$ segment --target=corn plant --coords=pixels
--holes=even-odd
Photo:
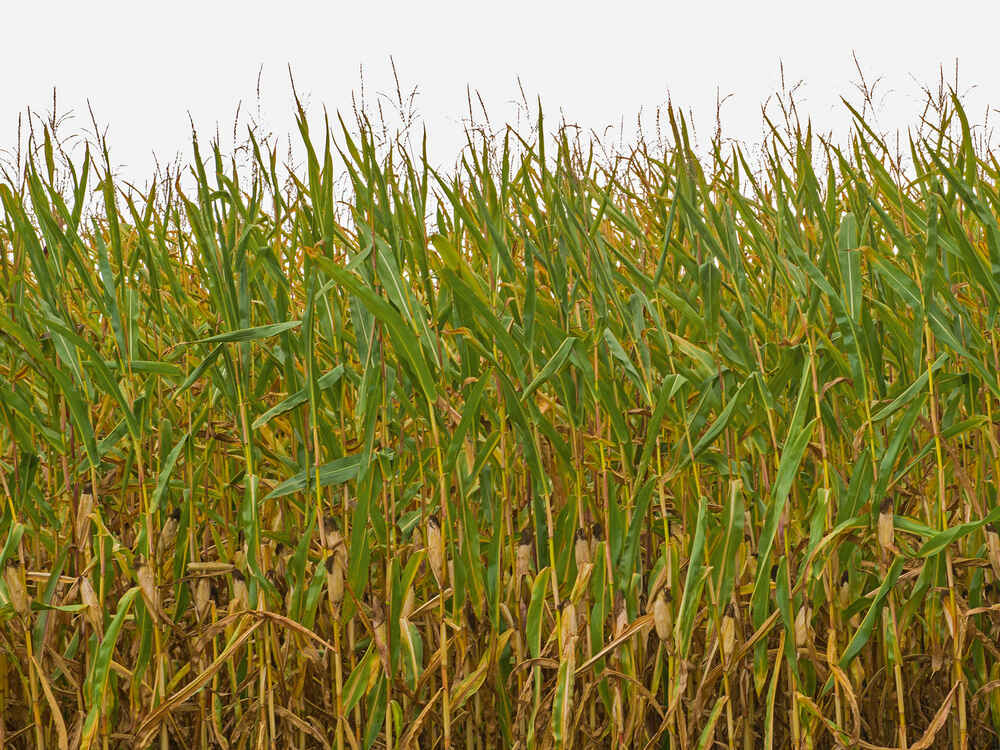
[[[706,157],[695,149],[684,117],[669,109],[670,143],[659,150],[642,143],[608,160],[569,130],[516,132],[470,141],[454,171],[432,170],[423,147],[379,143],[366,121],[312,129],[299,109],[303,168],[283,169],[274,146],[250,136],[251,169],[194,140],[190,173],[142,191],[117,181],[105,149],[60,164],[53,132],[39,132],[23,169],[0,180],[0,744],[16,747],[570,748],[987,747],[1000,733],[1000,433],[994,411],[1000,408],[1000,163],[977,142],[957,99],[909,141],[906,167],[860,115],[843,145],[817,138],[809,127],[772,128],[759,164],[717,139]]]

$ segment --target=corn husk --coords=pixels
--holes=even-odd
[[[93,509],[94,503],[94,498],[92,494],[84,492],[80,494],[74,526],[75,542],[77,547],[81,548],[85,545],[87,536],[90,526],[90,515]]]
[[[175,544],[179,527],[180,509],[176,508],[167,518],[161,530],[157,544],[157,558],[162,559],[164,555],[173,549]]]
[[[795,643],[797,648],[804,648],[809,639],[809,635],[811,614],[810,608],[806,603],[798,609],[794,623],[794,631]]]
[[[141,561],[136,571],[136,578],[140,591],[141,596],[146,604],[150,614],[153,619],[158,622],[161,618],[160,617],[159,594],[152,569],[146,562]]]
[[[96,632],[101,632],[103,623],[102,620],[102,612],[99,600],[88,576],[83,576],[80,580],[80,594],[81,602],[84,606],[84,615],[87,621]]]
[[[581,529],[576,532],[575,549],[574,547],[576,565],[578,570],[591,562],[591,553],[589,541],[584,530]]]
[[[566,602],[562,609],[560,624],[561,625],[560,638],[562,646],[562,653],[564,658],[574,649],[577,636],[577,626],[576,609],[572,602]]]
[[[203,577],[198,580],[195,587],[194,594],[194,601],[197,614],[200,619],[204,620],[208,615],[211,596],[211,584],[209,578]]]
[[[882,503],[880,509],[877,521],[877,537],[880,548],[884,551],[891,550],[894,546],[894,526],[893,511],[891,499],[887,497]]]
[[[439,588],[443,588],[446,582],[445,553],[444,541],[441,528],[436,517],[432,516],[428,519],[427,530],[427,558],[432,572]]]
[[[233,614],[247,609],[249,602],[249,594],[246,582],[244,576],[237,570],[233,570],[232,597],[229,604],[229,613]]]
[[[27,590],[23,566],[17,563],[8,562],[4,571],[5,582],[7,586],[11,604],[18,615],[26,618],[30,613],[30,600]]]
[[[338,612],[344,596],[344,585],[346,570],[340,558],[335,554],[327,562],[327,594],[329,603],[335,612]]]
[[[728,664],[733,655],[735,646],[735,620],[731,615],[727,614],[722,619],[720,626],[720,647],[724,661]]]
[[[1000,535],[996,526],[992,523],[987,526],[986,540],[987,538],[987,555],[996,580],[1000,581]]]
[[[656,631],[658,636],[661,641],[666,641],[670,637],[672,630],[672,611],[666,597],[665,592],[661,589],[654,600],[653,611],[653,617]]]

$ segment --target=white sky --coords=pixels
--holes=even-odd
[[[431,152],[438,161],[450,161],[460,145],[467,84],[482,95],[493,123],[515,118],[519,76],[530,102],[540,95],[551,123],[563,112],[568,119],[597,130],[625,119],[628,134],[640,109],[649,113],[668,99],[693,113],[698,135],[708,137],[714,127],[716,92],[730,96],[721,110],[725,134],[753,142],[761,132],[760,104],[779,87],[779,61],[784,63],[786,84],[801,80],[800,107],[821,130],[842,129],[847,119],[838,97],[857,99],[854,51],[870,83],[880,76],[878,122],[885,130],[908,125],[920,110],[920,84],[936,84],[940,65],[952,81],[956,57],[972,120],[982,122],[988,102],[1000,104],[997,34],[1000,5],[982,2],[834,2],[673,2],[513,0],[489,3],[430,0],[419,2],[190,1],[152,3],[105,0],[29,2],[0,1],[0,150],[15,146],[18,114],[28,107],[41,114],[51,110],[53,86],[58,90],[60,112],[70,110],[76,115],[68,130],[89,128],[88,101],[108,133],[113,158],[126,176],[141,182],[152,170],[154,152],[163,160],[190,152],[188,112],[204,134],[231,131],[237,104],[256,111],[257,70],[261,70],[261,116],[266,127],[281,135],[293,129],[289,63],[311,114],[350,109],[351,92],[360,89],[359,68],[364,66],[367,97],[395,92],[389,57],[393,56],[405,93],[418,86],[415,107],[428,129]]]

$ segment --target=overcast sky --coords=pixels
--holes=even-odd
[[[167,160],[176,152],[189,153],[189,113],[200,132],[230,132],[238,103],[256,114],[258,75],[260,71],[260,118],[274,133],[288,133],[294,125],[288,65],[311,114],[351,110],[351,92],[359,93],[362,66],[369,105],[385,94],[384,107],[396,96],[390,57],[394,59],[405,96],[416,87],[415,108],[426,126],[435,158],[447,161],[460,144],[467,85],[482,96],[493,124],[516,117],[520,80],[529,102],[540,96],[551,122],[562,115],[595,130],[624,121],[628,133],[639,111],[651,112],[668,100],[692,112],[699,136],[708,137],[714,127],[717,93],[723,97],[722,121],[726,135],[753,141],[761,132],[760,104],[779,88],[782,62],[787,86],[803,80],[797,99],[820,130],[843,128],[846,118],[839,97],[857,98],[855,53],[869,84],[882,77],[876,90],[879,124],[888,129],[907,126],[920,111],[920,85],[936,85],[941,65],[952,82],[956,58],[973,119],[982,122],[989,102],[1000,106],[1000,75],[996,37],[1000,12],[992,2],[884,2],[673,2],[509,0],[505,2],[444,1],[339,3],[178,0],[168,3],[50,0],[46,3],[4,2],[0,46],[0,150],[14,147],[19,111],[49,112],[55,86],[60,110],[76,116],[67,129],[89,127],[88,100],[101,126],[107,126],[113,159],[129,177],[140,181],[153,167],[153,154]]]

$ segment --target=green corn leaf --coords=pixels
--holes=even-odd
[[[548,589],[549,577],[551,573],[551,568],[547,567],[541,570],[532,585],[530,602],[527,610],[526,633],[529,650],[533,658],[539,658],[541,651],[542,618],[544,602]]]
[[[686,653],[693,633],[694,620],[704,583],[703,566],[707,518],[707,500],[703,497],[699,502],[697,519],[689,556],[689,560],[680,607],[678,611],[674,635],[676,647],[680,653]]]
[[[309,388],[304,388],[289,396],[256,418],[250,427],[255,430],[267,424],[276,417],[293,409],[309,400]],[[317,379],[316,384],[319,392],[330,388],[340,380],[344,373],[344,365],[339,365]]]
[[[350,674],[344,686],[342,697],[343,711],[350,712],[366,694],[371,690],[378,675],[380,666],[374,644],[366,652],[364,656]]]
[[[361,462],[361,456],[353,455],[334,460],[320,466],[318,470],[319,483],[320,487],[342,484],[357,478]],[[279,498],[297,492],[305,491],[312,483],[316,474],[316,469],[309,468],[282,482],[269,493],[265,499]]]
[[[227,332],[196,340],[188,343],[192,344],[213,343],[239,343],[269,338],[284,332],[300,326],[302,321],[289,321],[281,323],[270,324]]]
[[[743,540],[745,519],[745,511],[742,483],[734,479],[730,484],[729,497],[722,514],[722,539],[718,544],[712,558],[713,588],[717,594],[719,606],[726,606],[734,588],[739,547]]]
[[[166,491],[170,476],[182,451],[187,443],[190,433],[185,433],[174,445],[162,465],[150,503],[150,512],[154,513],[158,511],[164,495]]]
[[[527,387],[522,391],[521,398],[522,402],[526,401],[534,392],[539,387],[562,369],[568,359],[573,347],[577,340],[574,336],[568,336],[563,342],[545,365]]]
[[[886,598],[897,580],[902,569],[903,561],[902,557],[896,556],[891,565],[886,575],[874,596],[871,604],[864,618],[839,659],[838,664],[842,669],[846,669],[868,641],[878,620]]]
[[[88,710],[81,734],[81,748],[89,750],[97,735],[99,721],[104,710],[108,677],[115,647],[127,614],[139,591],[138,587],[132,587],[119,599],[116,613],[109,623],[92,662],[87,681],[86,703]]]

